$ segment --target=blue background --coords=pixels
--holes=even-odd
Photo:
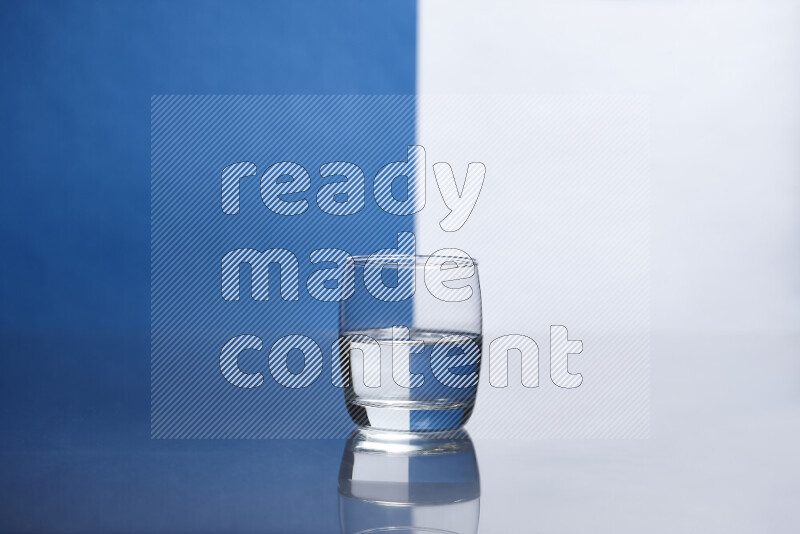
[[[154,94],[413,94],[415,90],[416,8],[414,2],[103,2],[3,2],[0,6],[1,150],[4,172],[0,233],[2,245],[2,372],[0,376],[0,443],[4,468],[0,480],[0,531],[191,531],[336,532],[335,482],[343,441],[151,441],[149,425],[149,158],[150,97]]]
[[[152,436],[158,438],[214,437],[283,438],[345,438],[352,428],[342,389],[331,386],[334,373],[340,378],[338,339],[340,303],[313,299],[306,284],[312,271],[335,266],[331,263],[311,264],[311,251],[336,248],[358,256],[397,246],[399,230],[413,230],[413,215],[399,217],[383,211],[373,199],[372,177],[388,162],[406,158],[406,146],[414,143],[415,103],[413,96],[267,96],[156,97],[152,105],[151,274]],[[245,265],[239,267],[239,299],[223,300],[221,286],[221,259],[231,251],[246,249],[262,251],[280,249],[294,255],[299,271],[297,300],[279,294],[279,284],[293,279],[289,268],[271,268],[268,300],[255,300],[251,296],[253,269]],[[321,210],[315,197],[322,184],[342,177],[322,177],[317,169],[329,161],[355,162],[365,174],[365,207],[355,214],[334,216]],[[260,176],[275,162],[294,161],[308,172],[310,189],[283,197],[306,201],[304,212],[289,216],[268,209],[259,193]],[[243,390],[227,382],[220,371],[220,352],[228,341],[240,335],[258,336],[262,349],[239,353],[236,366],[245,373],[260,373],[268,378],[257,388]],[[286,388],[269,376],[281,373],[272,348],[288,335],[301,335],[317,344],[303,354],[297,348],[287,355],[288,368],[312,379],[301,388]],[[228,215],[221,210],[221,170],[243,160],[253,162],[259,172],[239,180],[240,213]],[[383,303],[370,296],[361,306],[373,317],[381,310],[399,324],[411,324],[411,300]],[[356,293],[368,295],[361,275],[356,275]]]

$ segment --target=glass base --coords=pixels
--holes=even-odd
[[[472,413],[474,401],[463,403],[442,403],[434,402],[430,403],[412,402],[351,402],[347,404],[348,411],[353,421],[362,428],[369,428],[379,430],[406,432],[433,432],[459,429],[465,425]]]

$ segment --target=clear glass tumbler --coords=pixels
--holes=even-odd
[[[347,407],[353,421],[361,427],[389,430],[423,432],[456,429],[466,423],[474,408],[481,361],[482,333],[481,297],[476,260],[447,250],[428,256],[378,255],[354,257],[355,292],[341,303],[339,350]]]

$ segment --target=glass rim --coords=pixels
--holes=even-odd
[[[414,266],[426,265],[429,260],[442,260],[436,264],[454,263],[458,266],[478,266],[478,261],[474,257],[466,256],[456,256],[436,254],[417,254],[413,255],[397,254],[373,254],[371,255],[360,255],[352,256],[345,262],[357,266],[365,266],[369,263],[380,265],[399,265],[408,262],[410,258],[413,258]]]

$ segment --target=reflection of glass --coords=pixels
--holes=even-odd
[[[376,534],[381,533],[404,534],[474,534],[478,530],[480,489],[478,468],[473,445],[466,431],[444,434],[424,433],[414,434],[358,429],[352,433],[345,448],[339,475],[340,518],[342,534]]]
[[[364,280],[364,284],[357,284],[353,295],[340,305],[340,347],[347,406],[352,419],[362,427],[406,431],[436,431],[457,428],[465,424],[473,410],[479,374],[482,340],[481,296],[475,259],[461,256],[420,256],[385,255],[353,258],[356,280]]]

